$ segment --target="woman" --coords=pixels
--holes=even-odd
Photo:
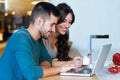
[[[57,24],[56,27],[56,31],[53,33],[51,35],[48,40],[47,40],[44,42],[49,54],[50,54],[51,58],[53,58],[53,63],[54,66],[58,66],[67,62],[72,63],[73,63],[74,60],[71,57],[69,57],[69,54],[70,46],[68,42],[69,38],[69,32],[68,30],[73,23],[74,23],[75,17],[73,11],[70,6],[69,6],[65,3],[61,3],[56,6],[59,10],[60,12],[60,19],[59,19]],[[75,58],[75,60],[78,59],[79,59],[81,63],[79,64],[82,64],[82,59],[80,57],[76,57],[78,58]],[[57,60],[55,59],[54,58],[57,58]]]

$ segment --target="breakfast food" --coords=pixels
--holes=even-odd
[[[108,68],[108,71],[113,74],[119,73],[120,71],[120,67],[115,65],[116,66],[112,66]]]
[[[113,65],[108,68],[108,71],[113,74],[119,73],[120,71],[120,52],[119,54],[118,52],[114,54],[112,58],[113,64]]]
[[[113,59],[112,60],[114,64],[120,66],[120,53],[116,53],[113,55]]]

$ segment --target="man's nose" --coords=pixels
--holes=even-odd
[[[53,26],[51,30],[53,32],[55,32],[55,26]]]

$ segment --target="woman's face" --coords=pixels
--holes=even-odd
[[[63,35],[67,32],[71,25],[72,19],[72,14],[70,12],[65,18],[63,22],[59,24],[56,25],[56,32]]]

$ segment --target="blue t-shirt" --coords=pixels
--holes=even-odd
[[[39,66],[41,62],[46,61],[50,62],[51,64],[52,62],[52,61],[46,49],[45,49],[44,45],[42,41],[42,39],[40,39],[37,41],[36,41],[31,37],[29,33],[25,28],[21,27],[19,31],[15,32],[8,41],[6,46],[4,50],[0,59],[0,80],[37,80],[37,79],[42,77],[43,75],[43,71],[42,67]]]

